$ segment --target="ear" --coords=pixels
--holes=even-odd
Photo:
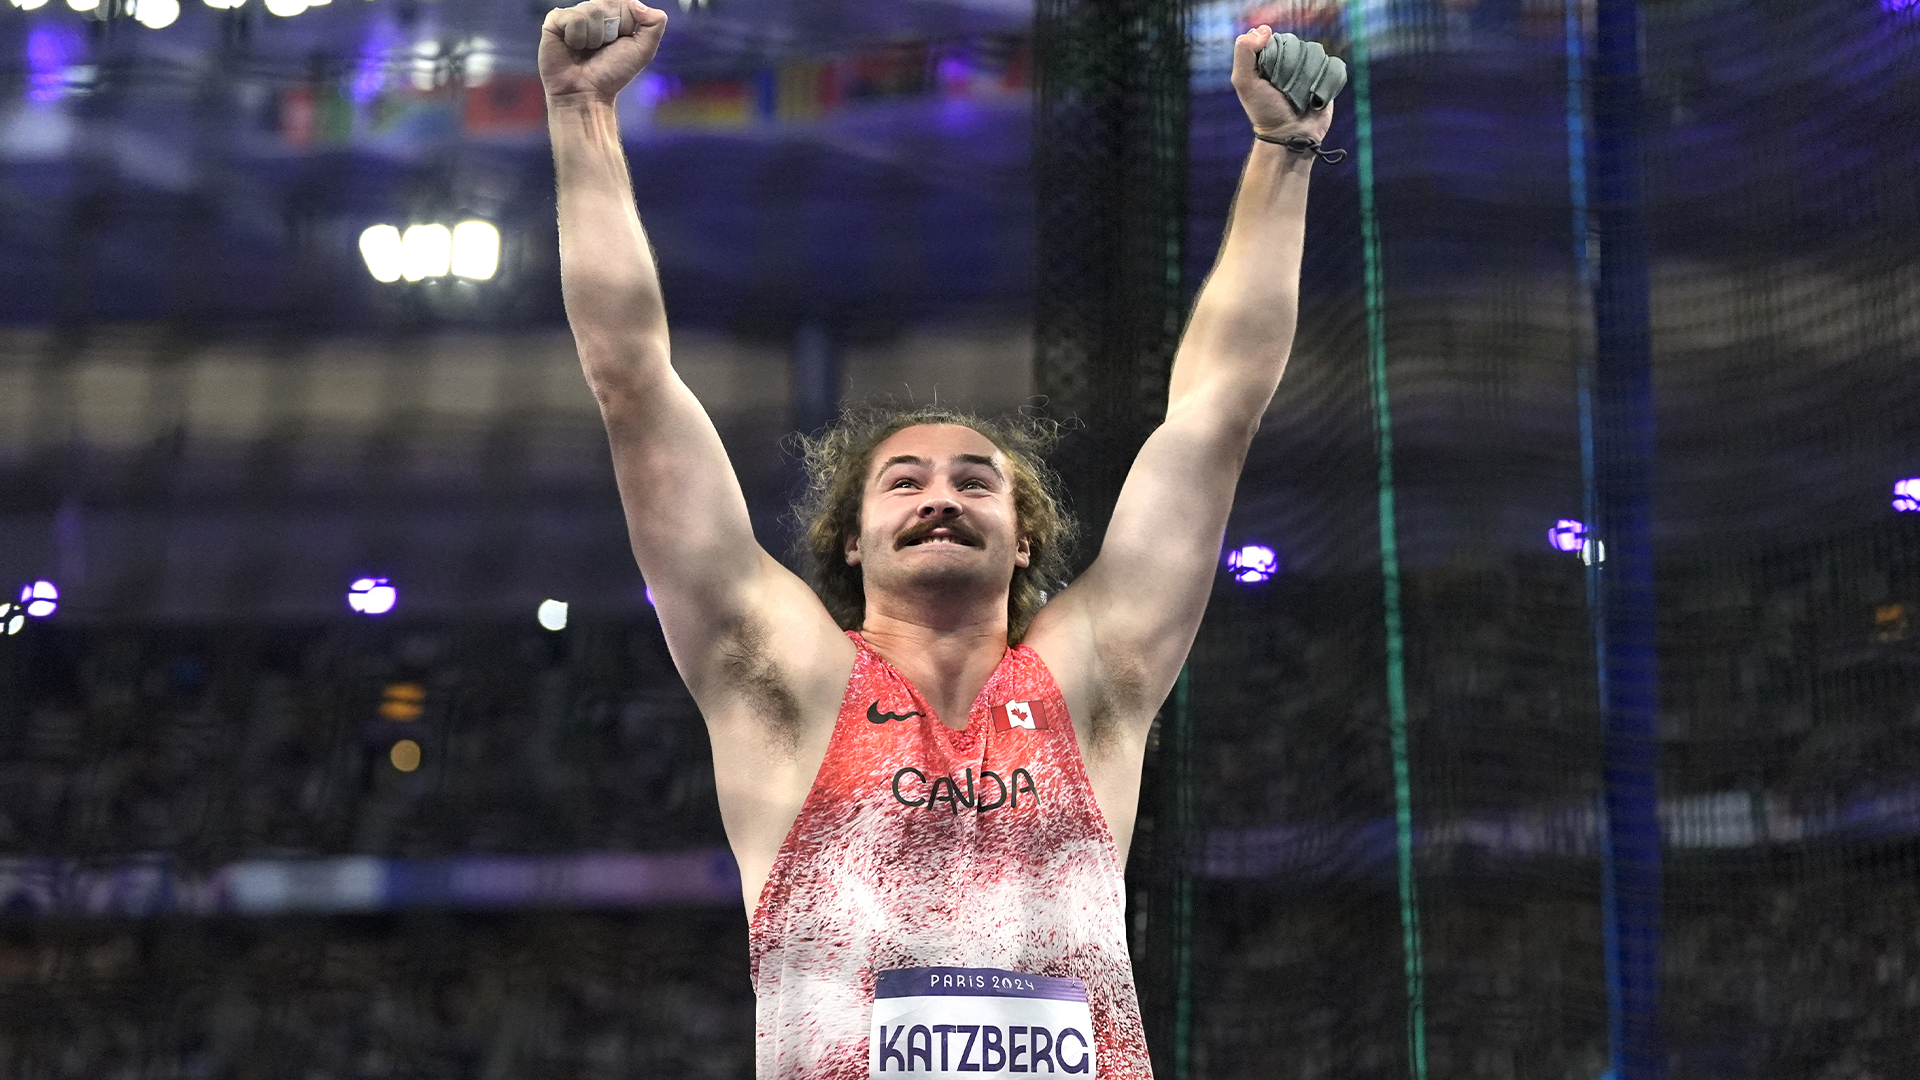
[[[851,566],[859,566],[861,562],[858,533],[847,537],[844,549],[844,555],[846,563]]]
[[[1029,537],[1024,533],[1017,536],[1015,551],[1015,561],[1017,567],[1025,568],[1030,565],[1031,558]]]

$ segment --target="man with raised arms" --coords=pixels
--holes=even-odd
[[[1299,55],[1301,43],[1260,26],[1236,40],[1232,81],[1251,121],[1250,152],[1219,261],[1198,298],[1172,371],[1167,417],[1139,451],[1093,565],[1062,590],[1057,576],[1067,533],[1030,427],[930,410],[852,416],[809,445],[811,586],[756,544],[742,492],[710,418],[675,372],[655,262],[638,218],[614,112],[615,96],[652,61],[668,16],[633,0],[595,0],[548,15],[539,48],[558,183],[563,294],[584,372],[603,413],[632,542],[675,662],[710,727],[721,811],[749,911],[761,1078],[827,1078],[1043,1070],[1107,1078],[1150,1074],[1124,938],[1122,869],[1134,822],[1147,731],[1186,657],[1207,601],[1237,476],[1285,365],[1294,331],[1309,175],[1345,70],[1314,46],[1305,76],[1274,77],[1260,53]]]

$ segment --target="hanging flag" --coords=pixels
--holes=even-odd
[[[734,128],[747,126],[752,121],[759,97],[754,86],[746,79],[713,79],[686,82],[675,87],[672,94],[659,102],[654,114],[654,124],[664,127],[691,128]]]
[[[813,120],[836,110],[840,104],[840,91],[838,67],[834,61],[793,61],[780,66],[777,75],[776,119],[787,121]]]
[[[459,102],[452,86],[440,86],[429,90],[403,89],[383,94],[373,100],[366,134],[371,142],[388,145],[429,143],[457,136],[460,124]]]
[[[290,144],[303,148],[313,143],[317,124],[317,113],[312,86],[298,85],[285,90],[280,94],[279,127],[281,136]]]
[[[841,79],[840,93],[843,99],[857,101],[923,96],[931,89],[929,42],[920,38],[878,45],[874,51],[853,57],[838,66]]]
[[[350,142],[354,129],[354,113],[352,103],[345,98],[337,86],[322,83],[296,85],[282,91],[278,100],[279,131],[283,139],[293,146],[304,149],[316,144],[337,145]]]
[[[546,118],[544,90],[538,75],[494,72],[484,85],[467,87],[464,96],[463,128],[469,132],[503,132],[543,129]]]

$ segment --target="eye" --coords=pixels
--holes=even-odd
[[[962,490],[988,490],[988,486],[984,481],[977,479],[970,479],[965,481],[960,485]]]
[[[890,489],[895,489],[914,486],[912,478],[902,477],[897,479],[889,485]]]

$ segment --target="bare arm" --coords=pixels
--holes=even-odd
[[[636,209],[614,109],[614,98],[652,59],[665,28],[666,14],[630,0],[597,0],[548,14],[539,53],[557,176],[563,296],[585,375],[603,413],[635,557],[648,582],[680,672],[716,728],[735,719],[768,715],[747,698],[769,686],[763,669],[758,682],[740,679],[740,655],[751,651],[763,668],[796,656],[802,665],[821,648],[851,650],[811,591],[756,543],[741,488],[709,416],[672,368],[666,318],[655,262]],[[618,36],[607,36],[608,20],[619,20]]]
[[[1147,440],[1130,471],[1094,565],[1038,615],[1028,639],[1063,679],[1063,688],[1089,743],[1090,765],[1115,755],[1135,777],[1149,723],[1185,660],[1206,605],[1236,484],[1252,438],[1285,368],[1295,330],[1309,177],[1315,158],[1249,137],[1252,144],[1219,258],[1197,301],[1174,361],[1166,420]],[[1233,81],[1256,132],[1277,137],[1299,134],[1325,138],[1331,106],[1301,115],[1254,70],[1254,57],[1273,32],[1262,26],[1236,40]],[[1116,803],[1103,798],[1111,819]]]

